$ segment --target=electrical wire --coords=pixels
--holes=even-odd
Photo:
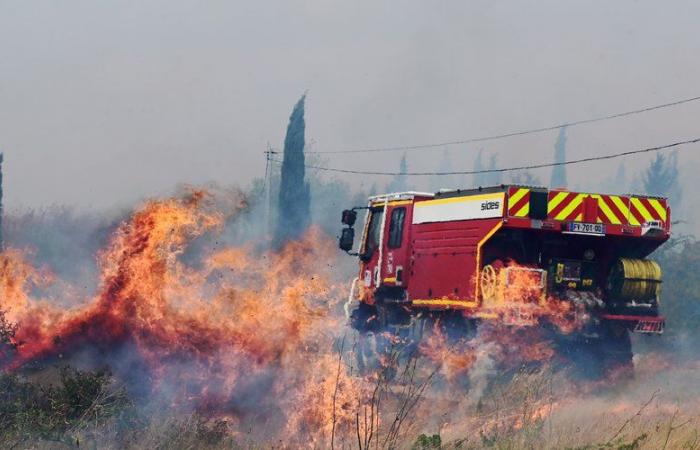
[[[516,167],[490,169],[474,171],[426,172],[392,172],[370,171],[343,169],[312,165],[304,165],[305,168],[339,173],[369,175],[394,176],[400,175],[413,176],[436,176],[459,175],[465,175],[508,172],[578,164],[588,162],[606,160],[656,151],[665,150],[687,144],[694,144],[700,142],[700,138],[695,138],[689,140],[681,141],[659,146],[594,157],[590,157],[560,162],[535,164]],[[273,158],[269,158],[271,162],[281,164],[282,160]]]
[[[699,96],[657,105],[651,106],[629,111],[559,124],[545,127],[472,138],[435,143],[415,145],[382,147],[359,149],[331,150],[327,151],[307,151],[306,154],[332,154],[386,152],[403,151],[437,148],[454,145],[482,142],[538,133],[555,130],[565,126],[570,127],[628,116],[670,107],[692,102],[700,100]]]

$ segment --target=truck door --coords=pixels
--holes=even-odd
[[[382,257],[382,270],[383,284],[390,286],[400,286],[405,285],[406,279],[406,271],[403,269],[406,267],[408,232],[406,225],[410,210],[408,207],[409,205],[394,206],[387,210],[386,227],[384,243],[384,249]]]
[[[384,206],[371,208],[361,251],[359,256],[362,263],[360,276],[365,287],[369,288],[370,286],[378,287],[382,280],[376,281],[380,278],[379,267],[380,253],[382,234],[382,226],[384,222]]]

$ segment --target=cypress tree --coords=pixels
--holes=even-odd
[[[620,163],[617,170],[614,181],[614,188],[615,192],[620,193],[625,193],[628,189],[628,185],[625,165],[622,163]]]
[[[287,241],[299,238],[308,228],[310,221],[310,195],[309,186],[305,179],[305,158],[304,154],[305,140],[305,121],[304,117],[305,105],[305,95],[303,95],[294,107],[288,125],[284,145],[284,150],[279,189],[277,223],[275,235],[275,241],[279,246]]]
[[[431,188],[434,192],[444,188],[446,189],[459,188],[462,186],[457,186],[455,182],[455,177],[451,175],[435,176],[431,177]],[[442,153],[442,157],[437,167],[436,171],[442,173],[454,170],[454,166],[452,162],[447,148],[445,148]]]
[[[566,161],[566,126],[559,128],[559,134],[555,146],[555,152],[554,159],[555,163],[562,163]],[[567,186],[566,169],[564,165],[553,166],[550,187],[555,188],[562,188]]]
[[[486,174],[482,173],[475,173],[473,176],[473,181],[474,187],[484,186],[487,182]],[[484,170],[484,165],[482,159],[483,147],[478,153],[474,163],[473,170],[475,172],[479,172]]]
[[[495,172],[496,169],[498,169],[497,154],[492,154],[489,160],[489,165],[487,169],[494,171],[485,174],[484,178],[486,182],[485,184],[492,186],[501,184],[503,179],[503,172]]]
[[[387,193],[405,192],[408,188],[407,175],[406,175],[408,171],[407,166],[406,154],[404,154],[400,161],[398,174],[394,176],[394,177],[388,185],[387,188]]]
[[[668,197],[672,207],[679,203],[681,196],[681,188],[678,181],[677,153],[673,152],[667,157],[660,153],[658,153],[645,172],[642,178],[645,194],[657,196],[664,196]]]

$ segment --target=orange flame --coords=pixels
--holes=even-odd
[[[6,250],[0,262],[0,309],[8,311],[8,318],[18,324],[18,352],[6,368],[12,370],[34,361],[69,358],[87,347],[111,364],[125,348],[136,353],[136,363],[126,358],[127,371],[144,369],[152,394],[167,389],[175,391],[168,401],[178,405],[237,415],[242,396],[259,396],[263,404],[279,396],[288,400],[306,398],[303,409],[288,407],[289,415],[284,419],[293,428],[303,421],[311,434],[328,437],[331,422],[328,405],[337,378],[341,388],[335,394],[335,419],[339,429],[350,427],[349,402],[359,399],[357,382],[350,377],[344,364],[339,371],[332,363],[331,340],[341,328],[338,316],[329,314],[337,304],[329,266],[317,261],[330,260],[335,250],[329,239],[317,230],[310,230],[303,240],[290,243],[278,251],[257,252],[252,246],[222,248],[205,256],[197,268],[184,264],[181,257],[191,239],[222,229],[227,217],[215,210],[207,193],[196,191],[185,198],[148,202],[116,230],[107,247],[99,256],[101,279],[98,295],[91,299],[72,298],[74,307],[64,311],[54,299],[33,300],[27,292],[50,279],[32,268],[17,250]]]

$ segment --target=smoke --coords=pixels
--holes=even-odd
[[[497,351],[497,344],[494,342],[481,342],[476,351],[476,357],[474,363],[468,373],[470,389],[469,394],[475,403],[481,400],[489,384],[495,378],[497,367],[497,362],[493,356]]]

